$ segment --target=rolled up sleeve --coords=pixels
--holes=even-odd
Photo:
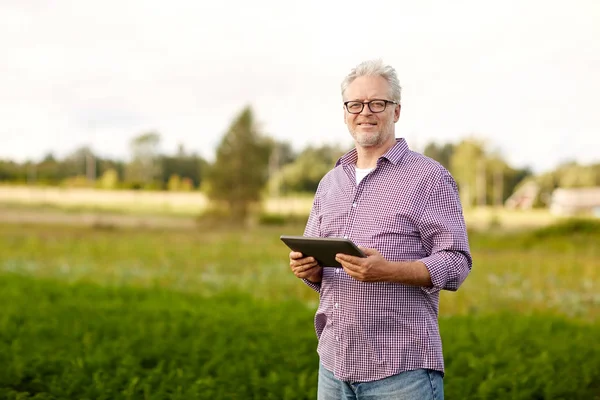
[[[469,246],[466,227],[456,183],[452,177],[446,170],[442,172],[438,184],[434,187],[421,216],[419,224],[419,229],[424,248],[429,255],[419,260],[425,264],[431,277],[432,287],[423,287],[424,292],[433,293],[442,290],[456,291],[464,281],[472,269],[472,259]]]

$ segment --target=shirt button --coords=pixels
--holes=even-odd
[[[336,274],[338,274],[340,270],[339,268],[336,268],[335,271]]]
[[[354,209],[357,205],[357,204],[355,201],[352,205],[353,208],[354,206]]]
[[[345,239],[348,239],[348,236],[346,235],[345,234],[343,238]]]
[[[338,303],[334,303],[336,304],[334,305],[336,309],[339,308],[339,304]]]
[[[339,341],[339,336],[335,336],[336,341]]]

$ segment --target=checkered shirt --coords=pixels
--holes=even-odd
[[[323,177],[316,192],[304,236],[333,237],[349,238],[358,245],[377,249],[388,261],[419,260],[425,264],[431,276],[433,287],[420,287],[388,282],[362,282],[350,277],[342,268],[324,268],[321,284],[304,281],[319,293],[320,302],[314,320],[316,332],[319,339],[317,348],[322,364],[340,380],[358,382],[378,380],[410,369],[427,368],[444,372],[442,345],[437,321],[440,289],[456,291],[470,272],[472,263],[464,219],[455,181],[446,169],[431,159],[410,150],[404,139],[396,139],[396,145],[378,159],[376,167],[357,185],[355,175],[357,155],[356,148],[340,158],[333,169]]]

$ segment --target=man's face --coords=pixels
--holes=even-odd
[[[395,140],[395,122],[398,121],[400,113],[400,105],[388,103],[384,111],[377,113],[373,113],[369,108],[367,104],[365,104],[361,113],[357,114],[351,114],[344,106],[344,119],[349,131],[356,142],[357,146],[366,147],[379,146],[389,142]],[[363,76],[357,78],[349,85],[344,94],[344,102],[351,101],[367,102],[375,99],[382,100],[391,100],[389,93],[390,89],[386,80],[379,76]]]

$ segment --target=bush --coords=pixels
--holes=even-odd
[[[568,219],[539,229],[533,232],[532,235],[537,238],[543,238],[556,237],[567,238],[575,234],[576,235],[582,234],[589,235],[591,234],[596,235],[600,235],[600,220],[586,219]]]
[[[259,216],[258,221],[260,225],[271,226],[299,225],[303,225],[306,224],[307,216],[305,215],[288,214],[288,215],[281,214],[267,213],[261,213]]]

